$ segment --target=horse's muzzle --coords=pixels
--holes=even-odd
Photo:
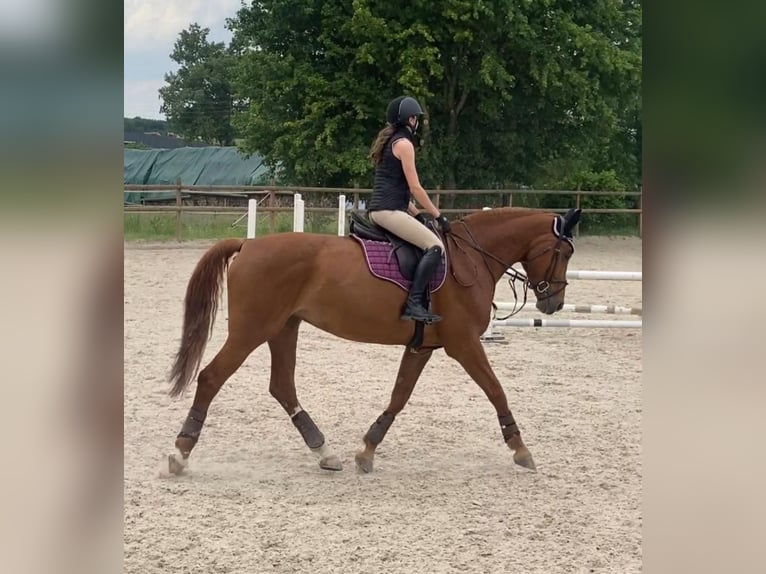
[[[542,313],[550,315],[562,309],[564,304],[564,301],[555,301],[550,298],[546,299],[540,300],[536,302],[536,308]]]

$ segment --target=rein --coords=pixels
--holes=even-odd
[[[462,225],[471,241],[451,231],[445,235],[445,250],[450,260],[452,256],[449,252],[450,239],[457,249],[462,252],[474,265],[474,278],[472,282],[466,284],[460,280],[455,272],[454,265],[451,265],[451,273],[456,282],[463,287],[469,287],[473,285],[478,277],[478,268],[468,254],[466,250],[461,247],[460,241],[479,253],[490,275],[494,278],[488,258],[501,265],[504,271],[501,277],[509,276],[509,284],[514,296],[514,307],[510,314],[500,320],[506,319],[518,313],[526,305],[529,287],[533,288],[539,296],[539,301],[545,300],[561,292],[569,283],[565,280],[553,279],[552,275],[561,254],[560,244],[565,237],[559,236],[554,246],[549,246],[525,260],[520,260],[522,264],[528,263],[550,251],[554,250],[554,257],[552,258],[543,280],[533,284],[523,272],[507,264],[499,258],[481,247],[465,221],[461,220],[454,222]],[[517,309],[518,297],[515,281],[521,281],[523,286],[523,302]],[[559,288],[549,293],[553,284],[562,284]],[[493,309],[497,312],[497,306],[492,302]]]
[[[469,283],[465,283],[458,278],[453,264],[450,271],[456,282],[463,287],[469,287],[473,285],[478,277],[478,268],[466,251],[461,247],[460,241],[479,253],[490,275],[495,278],[487,258],[491,259],[503,267],[503,276],[509,276],[509,284],[514,296],[514,310],[506,318],[513,316],[521,310],[526,303],[529,283],[525,274],[507,264],[496,256],[482,248],[465,222],[461,220],[456,222],[462,224],[471,242],[451,231],[445,236],[445,248],[451,261],[453,256],[449,253],[450,240],[474,265],[474,280]],[[516,281],[521,281],[523,286],[523,301],[517,310],[518,297]],[[492,307],[496,313],[497,307],[492,301]]]
[[[460,246],[458,240],[463,242],[476,251],[480,253],[489,273],[493,276],[490,265],[487,260],[487,256],[501,265],[507,270],[509,266],[497,257],[483,249],[473,235],[469,227],[463,220],[454,223],[460,223],[464,228],[471,240],[470,242],[459,235],[455,235],[452,230],[446,235],[445,250],[449,251],[448,247],[450,238],[457,248],[470,259],[465,249]],[[454,265],[451,269],[451,272],[457,283],[464,287],[469,287],[473,285],[478,275],[476,266],[474,263],[474,282],[468,283],[464,283],[459,279],[455,273]]]

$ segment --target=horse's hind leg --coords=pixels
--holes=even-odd
[[[465,370],[484,392],[496,410],[503,438],[507,445],[514,453],[513,458],[515,463],[534,471],[536,467],[531,454],[522,440],[520,432],[509,407],[505,393],[490,365],[480,341],[477,337],[476,341],[462,342],[455,346],[445,346],[445,352],[460,363]]]
[[[432,354],[431,350],[420,353],[414,353],[406,349],[401,360],[397,377],[388,406],[373,424],[363,438],[365,447],[356,454],[355,460],[357,468],[360,472],[369,473],[373,471],[373,462],[376,448],[383,439],[394,420],[396,415],[400,413],[409,399],[416,383]]]
[[[247,357],[260,343],[251,341],[244,341],[229,337],[215,357],[198,375],[197,386],[193,404],[183,425],[176,439],[175,445],[179,452],[180,458],[172,454],[168,456],[168,469],[171,474],[180,474],[188,464],[189,455],[199,439],[209,406],[222,386],[241,365]]]
[[[293,317],[287,323],[280,333],[268,342],[271,353],[271,366],[270,393],[280,404],[285,410],[300,433],[309,449],[319,458],[319,465],[322,469],[331,470],[342,470],[342,464],[339,458],[331,452],[322,433],[308,414],[301,406],[298,400],[295,385],[295,375],[297,341],[300,323],[300,319]]]

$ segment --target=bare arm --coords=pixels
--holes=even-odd
[[[435,219],[440,215],[439,209],[432,203],[425,190],[420,183],[415,164],[415,153],[413,144],[408,140],[403,138],[394,143],[393,148],[393,153],[402,163],[403,170],[412,194],[419,204],[423,206]],[[413,212],[408,208],[411,214]]]

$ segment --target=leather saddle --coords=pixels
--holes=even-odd
[[[411,281],[417,266],[424,253],[422,249],[372,222],[367,216],[352,211],[349,231],[359,238],[391,244],[393,254],[396,258],[401,273],[407,280]]]

